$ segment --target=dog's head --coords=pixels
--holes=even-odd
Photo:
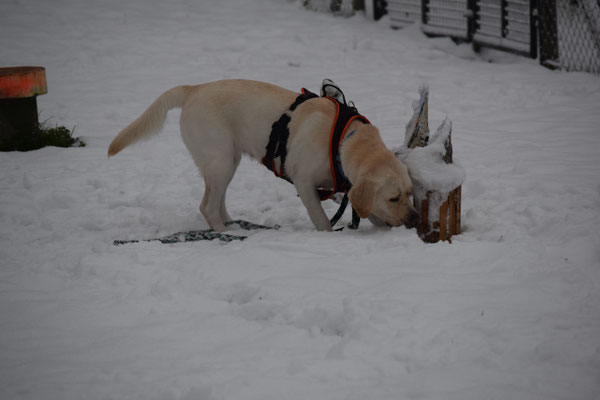
[[[373,215],[389,226],[397,226],[404,225],[408,228],[415,227],[419,222],[419,215],[412,203],[412,182],[408,174],[407,167],[399,160],[392,156],[386,159],[386,162],[379,164],[360,175],[357,181],[349,192],[349,198],[352,205],[361,218],[366,218]]]

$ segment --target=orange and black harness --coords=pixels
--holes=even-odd
[[[348,203],[348,193],[352,185],[343,172],[340,156],[340,149],[343,141],[353,135],[355,131],[346,133],[350,124],[355,120],[359,120],[366,124],[371,124],[367,118],[359,114],[356,108],[345,103],[345,98],[343,103],[331,97],[323,96],[335,104],[336,110],[335,118],[330,131],[329,150],[330,167],[333,183],[333,189],[316,188],[321,201],[329,199],[336,193],[344,193],[340,207],[330,222],[333,227],[342,215]],[[289,136],[289,125],[293,111],[303,102],[319,96],[303,88],[301,93],[295,100],[289,108],[272,126],[265,156],[261,162],[278,177],[293,183],[285,171],[285,162],[287,154],[287,143]],[[352,224],[348,225],[352,229],[356,229],[360,220],[359,216],[353,209]],[[278,172],[274,161],[276,157],[280,157],[280,166]]]

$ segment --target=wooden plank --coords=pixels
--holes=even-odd
[[[426,198],[421,201],[421,221],[419,229],[419,232],[422,237],[424,237],[428,234],[429,228],[429,219],[428,221],[429,215],[429,197],[430,193],[427,193],[427,194]]]
[[[439,233],[439,239],[442,240],[447,240],[447,230],[448,208],[448,200],[445,200],[440,207]]]
[[[449,193],[448,203],[449,221],[448,233],[449,231],[449,237],[450,237],[456,233],[456,195],[455,190],[454,190]]]
[[[460,186],[455,190],[457,193],[457,223],[456,234],[460,234],[461,232],[461,198],[462,186]]]
[[[461,233],[461,194],[462,188],[460,186],[449,193],[448,197],[441,205],[439,209],[439,220],[435,221],[430,221],[430,199],[433,192],[428,192],[425,198],[420,201],[420,207],[419,211],[421,220],[417,227],[417,231],[422,240],[429,243],[435,243],[441,240],[451,241],[451,237]]]

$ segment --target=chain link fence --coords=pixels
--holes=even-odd
[[[540,7],[540,59],[543,65],[569,71],[585,71],[600,74],[600,0],[547,0],[541,2]]]

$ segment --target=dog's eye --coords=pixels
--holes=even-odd
[[[395,203],[400,201],[400,196],[399,196],[389,199],[390,202]]]

